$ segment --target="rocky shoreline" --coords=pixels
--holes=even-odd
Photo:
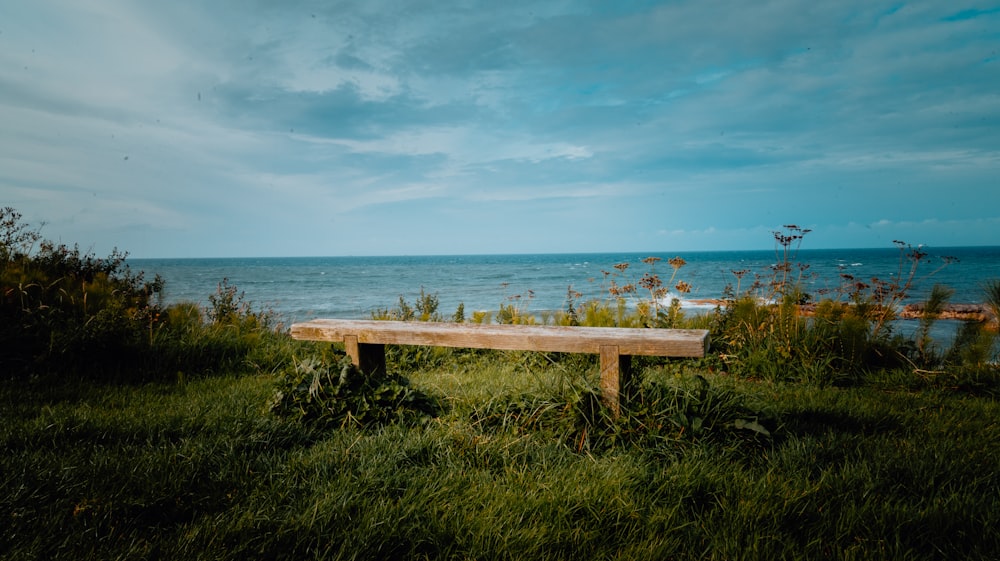
[[[997,325],[997,318],[985,304],[947,304],[937,319],[941,320],[972,321]],[[919,319],[923,317],[925,305],[920,303],[906,305],[897,316],[901,319]],[[725,300],[709,299],[701,299],[690,301],[700,306],[709,305],[725,306]],[[811,316],[814,312],[816,304],[805,304],[798,307],[803,316]]]
[[[949,304],[944,306],[943,310],[939,316],[939,319],[948,320],[973,321],[980,322],[996,322],[996,318],[986,305],[980,304]],[[923,317],[925,305],[921,303],[906,305],[899,315],[904,319],[919,319]]]

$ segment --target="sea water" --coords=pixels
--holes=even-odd
[[[237,288],[256,310],[269,310],[285,323],[315,318],[369,318],[374,310],[395,306],[401,297],[412,304],[421,291],[438,296],[442,316],[451,316],[461,302],[468,317],[475,310],[495,311],[502,305],[514,304],[532,314],[566,308],[568,292],[577,293],[576,302],[594,298],[607,299],[611,280],[620,285],[639,281],[645,273],[656,273],[668,288],[683,280],[692,287],[689,293],[674,292],[669,297],[679,297],[684,308],[692,311],[715,307],[706,301],[722,297],[727,286],[747,288],[755,275],[767,281],[774,273],[773,266],[785,257],[779,250],[660,253],[635,253],[494,255],[168,259],[128,259],[132,270],[144,272],[148,278],[159,274],[165,281],[163,304],[187,301],[206,306],[222,280]],[[841,249],[801,250],[789,256],[793,266],[790,273],[813,298],[842,286],[846,274],[861,282],[907,280],[913,263],[896,247],[884,249]],[[954,289],[953,303],[983,303],[983,284],[1000,276],[1000,247],[956,247],[952,248],[923,248],[929,255],[918,264],[909,301],[925,299],[935,283]],[[667,262],[677,255],[687,263],[675,271]],[[649,256],[662,259],[652,265],[642,261]],[[733,271],[751,271],[739,280]]]

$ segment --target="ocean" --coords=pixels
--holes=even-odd
[[[771,268],[781,257],[774,250],[661,253],[626,253],[499,255],[162,259],[127,259],[132,271],[143,271],[149,279],[158,274],[165,280],[164,305],[188,300],[206,307],[223,278],[240,290],[256,310],[270,310],[285,324],[319,317],[367,319],[375,309],[393,307],[401,296],[412,303],[421,290],[437,295],[442,315],[451,316],[461,302],[468,318],[476,310],[496,311],[500,305],[514,303],[532,313],[565,309],[568,289],[584,295],[576,300],[607,297],[610,279],[620,285],[637,281],[651,269],[643,258],[660,257],[653,270],[666,284],[674,273],[667,260],[679,255],[687,263],[676,271],[671,287],[681,280],[691,285],[690,293],[670,295],[680,297],[684,308],[693,311],[714,307],[703,300],[719,298],[728,284],[737,285],[736,270],[752,271],[740,281],[744,289],[754,274],[770,279]],[[908,276],[911,263],[895,247],[883,249],[802,249],[790,260],[807,268],[793,267],[792,275],[802,274],[804,290],[814,296],[839,286],[844,273],[866,283],[873,277],[889,280]],[[911,301],[923,300],[936,282],[955,290],[951,303],[982,303],[984,282],[1000,278],[1000,247],[977,247],[923,248],[930,255],[918,265]],[[624,272],[614,266],[629,263]]]

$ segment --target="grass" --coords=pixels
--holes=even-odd
[[[406,370],[414,386],[448,399],[448,412],[423,424],[320,430],[264,412],[275,383],[274,376],[218,377],[130,386],[38,381],[0,386],[0,517],[0,556],[7,559],[246,559],[525,559],[599,558],[604,559],[995,559],[1000,553],[1000,476],[995,468],[1000,444],[1000,408],[994,398],[937,387],[914,388],[887,381],[863,387],[839,388],[736,379],[703,371],[692,363],[646,364],[646,380],[681,388],[701,373],[713,388],[733,394],[771,419],[772,438],[765,441],[681,437],[661,439],[657,448],[632,443],[580,450],[571,423],[526,424],[525,417],[506,415],[484,423],[490,412],[519,411],[527,398],[539,415],[558,410],[597,371],[585,361],[525,353],[477,353],[425,370]]]

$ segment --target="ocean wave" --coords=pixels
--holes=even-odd
[[[718,299],[702,298],[691,298],[683,297],[672,293],[668,293],[664,296],[657,300],[657,304],[662,307],[670,306],[675,298],[678,300],[682,309],[693,309],[710,310],[715,308],[721,304],[722,300]]]

